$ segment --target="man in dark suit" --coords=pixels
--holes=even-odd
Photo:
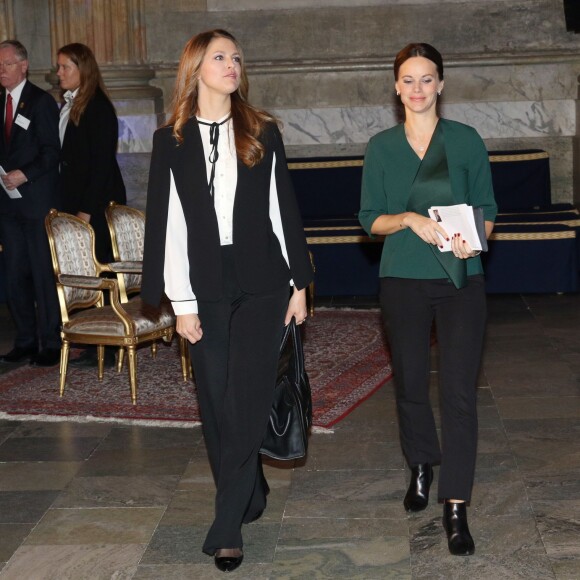
[[[28,60],[26,48],[18,41],[8,40],[0,43],[0,83],[2,90],[0,97],[0,165],[6,174],[1,176],[4,189],[0,190],[0,236],[6,268],[8,305],[16,326],[16,337],[13,349],[0,357],[1,363],[15,363],[30,359],[32,364],[50,367],[59,361],[60,345],[60,312],[44,219],[50,209],[58,206],[59,153],[58,108],[54,99],[46,92],[27,80]]]

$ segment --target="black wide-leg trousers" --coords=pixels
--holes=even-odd
[[[203,332],[203,338],[190,348],[197,387],[206,446],[216,486],[215,519],[204,542],[203,551],[211,556],[219,548],[239,548],[243,546],[241,530],[242,523],[249,522],[266,507],[267,484],[263,474],[259,451],[269,416],[277,374],[280,346],[289,296],[289,286],[285,285],[272,292],[248,294],[240,290],[236,277],[232,246],[222,246],[224,292],[221,300],[214,302],[199,301],[199,315]]]
[[[458,290],[447,280],[419,280],[396,278],[381,278],[381,307],[391,350],[396,389],[401,445],[410,467],[423,463],[440,464],[438,499],[453,499],[470,500],[474,476],[477,447],[477,380],[480,364],[486,318],[486,302],[483,275],[469,276],[467,286]],[[441,447],[439,442],[429,396],[430,350],[432,323],[435,319],[439,358],[439,383],[441,395]]]

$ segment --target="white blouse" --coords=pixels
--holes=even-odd
[[[187,227],[182,207],[176,188],[173,174],[170,169],[170,191],[166,238],[164,272],[165,292],[171,301],[175,314],[180,315],[198,312],[197,300],[192,289],[189,277],[189,266],[187,242]],[[237,179],[237,159],[233,126],[231,119],[219,126],[218,155],[215,168],[214,187],[214,203],[218,224],[221,245],[229,245],[233,243],[233,211]],[[270,185],[270,202],[269,213],[273,230],[279,241],[285,261],[289,264],[288,256],[283,231],[275,178],[275,169],[276,159],[274,154]],[[210,159],[210,126],[211,122],[198,117],[204,153],[208,182],[211,174],[212,166]],[[225,116],[216,123],[224,122]]]

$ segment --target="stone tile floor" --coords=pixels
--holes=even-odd
[[[542,295],[534,296],[491,296],[489,324],[479,390],[480,442],[470,521],[477,548],[475,557],[457,559],[449,555],[440,521],[441,507],[434,501],[425,512],[408,516],[401,507],[408,476],[398,442],[392,383],[388,384],[337,425],[333,433],[312,435],[309,457],[302,465],[267,465],[271,492],[268,509],[261,520],[244,528],[245,562],[231,578],[272,579],[292,578],[407,579],[578,579],[580,570],[580,295]],[[223,577],[199,548],[212,516],[213,487],[200,429],[150,428],[93,423],[0,421],[0,578],[20,580],[49,579],[206,579]],[[11,347],[12,331],[7,311],[0,308],[0,347],[3,352]],[[374,306],[373,300],[334,300],[324,301],[326,305]],[[432,398],[437,408],[436,366],[434,362]]]

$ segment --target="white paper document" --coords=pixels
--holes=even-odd
[[[22,197],[17,188],[16,189],[8,190],[4,184],[4,183],[0,178],[0,184],[4,190],[11,199],[17,199]],[[7,174],[3,167],[1,165],[0,167],[0,176],[6,175]]]
[[[432,206],[428,211],[431,218],[439,223],[449,236],[449,241],[445,240],[439,233],[442,247],[439,248],[441,252],[446,252],[451,251],[451,240],[454,234],[460,233],[463,239],[467,241],[473,250],[481,251],[482,247],[475,223],[474,215],[472,206],[465,204],[460,204],[449,206]]]

